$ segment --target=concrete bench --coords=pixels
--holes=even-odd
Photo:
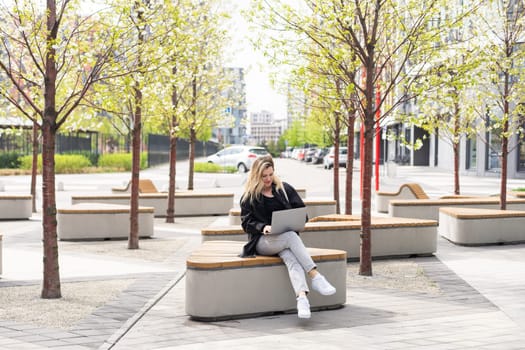
[[[0,220],[28,219],[32,216],[32,195],[10,194],[0,194]]]
[[[437,249],[437,221],[406,218],[373,217],[371,226],[372,234],[371,255],[376,258],[418,256],[432,255]],[[322,221],[306,223],[304,231],[299,234],[306,246],[327,249],[341,249],[346,251],[349,260],[358,260],[360,253],[361,220],[352,220],[350,221]],[[218,227],[211,226],[201,229],[202,241],[222,240],[247,241],[247,235],[239,225]]]
[[[333,214],[336,212],[336,200],[303,200],[306,207],[308,217],[311,218],[324,215]],[[229,225],[240,225],[241,221],[240,217],[241,209],[239,208],[233,208],[228,211],[229,217]]]
[[[454,243],[460,245],[481,245],[511,243],[520,243],[525,242],[525,211],[471,208],[451,207],[441,208],[439,212],[439,226],[438,231],[441,236]]]
[[[129,205],[123,205],[92,203],[73,204],[69,207],[57,208],[57,232],[59,240],[87,240],[120,239],[129,237],[130,223],[130,210]],[[139,207],[139,237],[151,237],[154,233],[154,219],[153,217],[154,209],[150,207]]]
[[[401,185],[397,192],[393,192],[377,191],[375,197],[376,211],[382,213],[387,213],[389,208],[389,201],[397,199],[428,199],[428,196],[419,184],[415,183],[407,183]]]
[[[148,179],[139,179],[139,192],[142,193],[159,193],[159,192],[152,180]],[[113,187],[112,189],[112,193],[127,193],[131,192],[131,181],[129,181],[126,186],[122,187]]]
[[[191,192],[177,192],[175,195],[175,216],[195,216],[218,215],[227,215],[229,210],[233,205],[234,193],[217,193]],[[168,193],[143,193],[139,195],[139,205],[154,208],[154,213],[155,217],[166,217],[168,202]],[[112,204],[129,205],[131,194],[112,194],[110,195],[82,195],[72,196],[72,204],[85,203],[103,203]]]
[[[303,199],[307,198],[306,197],[306,189],[302,188],[297,188],[295,189],[299,196]]]
[[[285,265],[278,256],[258,256],[254,258],[241,258],[237,255],[242,251],[243,242],[221,241],[210,241],[204,243],[186,259],[186,292],[185,303],[186,313],[193,319],[204,321],[214,321],[228,319],[251,317],[296,311],[296,299]],[[318,268],[338,291],[332,296],[323,296],[314,291],[309,294],[309,299],[312,311],[339,308],[346,303],[346,278],[347,272],[345,251],[309,248],[308,249]]]
[[[439,220],[439,209],[443,207],[457,207],[472,208],[499,209],[500,206],[498,197],[473,197],[471,198],[441,199],[401,200],[391,200],[389,206],[389,216],[395,217],[416,218],[434,220]],[[513,198],[509,197],[507,200],[507,209],[512,210],[525,210],[525,198]]]

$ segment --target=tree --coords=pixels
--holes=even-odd
[[[0,71],[2,75],[0,86],[0,94],[23,115],[34,123],[38,124],[42,134],[42,155],[43,161],[42,178],[43,270],[42,298],[61,298],[61,291],[58,258],[55,182],[55,146],[56,134],[79,105],[86,94],[94,84],[113,74],[109,69],[117,43],[118,37],[111,35],[102,18],[95,16],[85,18],[77,16],[78,2],[71,0],[47,0],[45,8],[30,1],[18,1],[9,6],[5,4],[1,10],[2,20],[0,26],[3,50],[0,59]]]
[[[200,2],[190,8],[189,17],[187,21],[188,27],[183,29],[192,31],[194,40],[188,43],[185,49],[192,54],[184,57],[181,63],[185,68],[185,73],[180,75],[181,79],[185,80],[185,86],[190,88],[183,91],[182,99],[187,107],[181,115],[179,122],[181,134],[189,138],[189,155],[188,190],[193,190],[195,150],[195,141],[209,137],[211,128],[223,114],[229,104],[227,98],[222,94],[226,86],[231,86],[232,84],[221,61],[221,49],[224,41],[227,37],[225,28],[220,25],[227,15],[218,9],[218,2],[214,1]]]
[[[262,0],[259,5],[270,10],[271,15],[264,16],[271,21],[270,27],[275,27],[277,22],[288,30],[299,33],[318,46],[323,55],[342,71],[341,79],[351,83],[359,95],[355,107],[363,125],[364,141],[364,162],[361,170],[362,180],[362,197],[361,220],[362,229],[359,274],[364,275],[372,275],[371,255],[371,185],[373,156],[373,141],[376,130],[376,124],[386,117],[399,105],[407,101],[410,97],[398,91],[400,86],[410,86],[416,79],[423,63],[434,53],[430,44],[433,37],[437,35],[442,28],[429,27],[430,20],[437,16],[445,4],[442,0],[415,1],[411,0],[401,2],[380,0],[360,1],[326,1],[322,2],[305,0],[294,8],[275,1],[271,2]],[[355,57],[351,65],[347,66],[342,62],[349,57]],[[376,102],[376,90],[379,86],[382,93]],[[376,111],[380,111],[380,116],[376,121]],[[360,67],[360,74],[356,74],[356,67]]]
[[[501,148],[492,150],[499,153],[501,162],[500,205],[501,210],[506,210],[508,155],[513,149],[509,144],[509,140],[515,135],[518,137],[523,134],[523,117],[524,109],[522,96],[525,91],[525,73],[522,66],[525,58],[525,52],[522,45],[525,40],[525,3],[521,1],[490,1],[479,12],[479,20],[475,22],[476,27],[479,38],[479,57],[484,58],[480,68],[485,73],[479,84],[478,114],[481,118],[481,125],[501,142]],[[487,146],[492,147],[489,141]]]

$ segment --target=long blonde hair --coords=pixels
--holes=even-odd
[[[249,200],[251,204],[252,203],[261,196],[262,190],[263,192],[264,183],[262,182],[263,172],[270,167],[275,170],[273,158],[269,155],[257,158],[252,165],[250,172],[248,173],[248,177],[245,184],[244,193],[241,200],[244,202]],[[275,184],[277,190],[284,190],[283,184],[279,177],[274,173],[273,178],[273,184]]]

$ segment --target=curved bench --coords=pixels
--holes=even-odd
[[[237,255],[242,251],[243,242],[219,241],[209,241],[204,243],[186,259],[186,294],[185,303],[186,313],[193,319],[204,321],[214,321],[228,319],[251,317],[296,311],[296,300],[286,267],[280,258],[275,256],[258,256],[254,258],[241,258]],[[337,290],[336,294],[329,296],[323,296],[314,291],[308,295],[312,311],[339,308],[346,303],[346,255],[344,251],[323,249],[307,248],[319,269]]]
[[[373,217],[371,227],[372,235],[371,253],[374,258],[383,257],[425,256],[434,254],[437,249],[437,221],[406,218],[378,217]],[[346,251],[349,260],[358,260],[360,253],[361,220],[352,220],[350,221],[327,221],[307,222],[304,231],[300,233],[302,239],[305,245],[311,247],[331,249],[341,249]],[[201,230],[202,241],[222,240],[247,241],[247,235],[239,225],[219,227],[210,226]]]
[[[123,205],[92,203],[81,203],[62,208],[57,209],[57,232],[59,240],[87,240],[120,239],[129,237],[130,223],[130,210],[129,205]],[[139,237],[151,237],[154,233],[154,208],[148,207],[139,207]]]
[[[142,193],[159,193],[159,192],[152,180],[148,179],[139,179],[139,192]],[[129,181],[125,187],[113,187],[112,189],[112,193],[121,193],[125,192],[127,193],[131,192],[131,181]]]
[[[449,207],[439,209],[439,226],[438,231],[441,236],[456,244],[469,246],[478,245],[513,243],[521,243],[525,242],[525,211],[472,208]]]
[[[216,193],[194,192],[177,192],[175,195],[175,216],[193,216],[216,215],[227,215],[229,210],[233,205],[234,193]],[[71,196],[72,204],[85,203],[103,203],[112,204],[129,205],[131,194],[111,194],[109,195],[83,195]],[[141,193],[139,196],[139,205],[155,208],[154,212],[156,217],[166,217],[168,202],[168,193]]]
[[[428,199],[428,196],[419,184],[415,183],[407,183],[401,185],[397,192],[388,192],[380,191],[376,192],[376,211],[382,213],[387,213],[389,208],[389,201],[396,199]]]
[[[0,194],[0,220],[28,219],[32,216],[32,195],[12,194]]]
[[[439,208],[448,207],[478,208],[483,209],[499,209],[500,203],[498,197],[473,197],[469,198],[443,199],[400,200],[391,200],[389,206],[389,216],[395,217],[416,218],[434,220],[439,220]],[[515,198],[509,197],[507,200],[507,209],[512,210],[525,210],[525,198]]]
[[[311,218],[331,214],[335,214],[336,210],[336,200],[321,200],[323,199],[314,200],[305,200],[303,201],[306,207],[308,217]],[[241,209],[239,208],[231,208],[228,213],[229,225],[240,225],[241,221],[240,217]]]

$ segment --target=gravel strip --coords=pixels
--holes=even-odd
[[[40,299],[41,286],[37,285],[16,287],[8,287],[0,288],[0,300],[2,300],[2,308],[0,308],[0,319],[34,324],[42,326],[63,329],[68,329],[84,318],[91,314],[95,309],[105,304],[116,297],[132,283],[134,279],[113,280],[80,282],[61,283],[62,298],[56,299]]]
[[[426,276],[424,271],[416,262],[408,260],[381,260],[372,262],[372,270],[373,276],[363,276],[359,275],[359,262],[348,263],[348,271],[347,282],[350,287],[366,287],[383,288],[414,292],[418,292],[436,295],[442,294],[442,292],[436,283],[431,280]]]

